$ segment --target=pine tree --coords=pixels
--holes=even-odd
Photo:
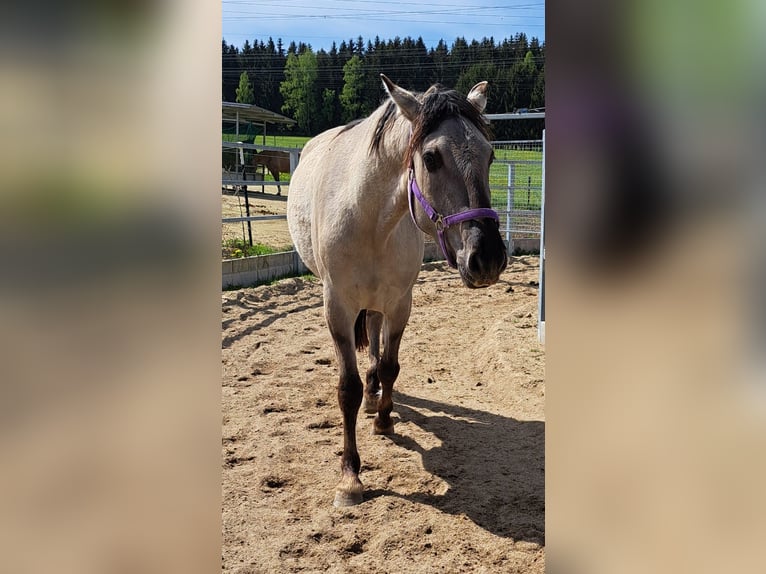
[[[354,55],[343,67],[344,83],[342,91],[340,95],[340,100],[343,110],[343,120],[347,122],[358,118],[363,107],[364,75],[362,59],[358,55]]]
[[[446,85],[452,85],[447,76],[447,70],[449,59],[449,52],[446,43],[442,40],[440,40],[437,46],[430,51],[430,56],[433,63],[433,72],[431,73],[430,80],[431,83],[440,83]]]
[[[246,71],[243,71],[240,76],[239,86],[236,91],[236,103],[253,104],[255,100],[252,86],[250,83],[248,75]]]
[[[314,133],[312,130],[320,119],[321,95],[318,90],[317,80],[318,74],[317,58],[313,51],[308,49],[301,54],[289,53],[285,67],[285,78],[280,87],[280,91],[284,97],[283,112],[290,113],[304,132],[308,134]]]
[[[236,46],[227,44],[224,38],[222,42],[222,101],[234,101],[238,78],[237,72],[239,69],[238,56],[239,50]]]
[[[545,107],[545,81],[544,66],[538,74],[533,90],[531,100],[531,106],[535,108]]]

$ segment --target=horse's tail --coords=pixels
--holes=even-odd
[[[363,308],[359,313],[356,319],[354,328],[356,349],[361,350],[365,348],[369,345],[369,340],[367,331],[366,320],[367,311]]]

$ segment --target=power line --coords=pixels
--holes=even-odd
[[[487,18],[495,18],[500,15],[494,12],[498,10],[507,11],[502,7],[468,7],[433,10],[414,10],[410,9],[402,10],[377,9],[373,10],[356,10],[348,14],[341,14],[334,11],[320,11],[308,14],[304,13],[298,14],[291,12],[272,12],[265,14],[261,11],[255,13],[250,11],[223,9],[222,13],[246,15],[263,19],[302,18],[349,19],[366,18],[370,16],[381,16],[388,17],[400,15],[407,15],[411,20],[413,16],[434,15],[447,16],[451,15],[462,16],[466,15],[481,16],[485,14]],[[544,19],[544,15],[508,15],[512,17]],[[311,6],[296,6],[296,8],[311,10],[316,8]]]
[[[268,2],[224,0],[224,4],[232,8],[224,7],[222,13],[233,16],[223,16],[223,21],[237,21],[255,19],[262,21],[274,21],[287,19],[320,20],[373,20],[402,21],[420,23],[454,23],[449,21],[431,19],[427,16],[452,16],[461,18],[460,24],[501,25],[505,24],[496,20],[524,19],[544,20],[544,14],[528,14],[520,15],[513,13],[520,10],[541,10],[545,3],[509,4],[483,6],[467,5],[463,2],[456,4],[432,3],[418,4],[416,10],[410,2],[390,1],[382,4],[376,0],[341,0],[343,4],[348,4],[355,7],[338,7],[328,6],[326,2],[320,6],[313,4],[292,4],[285,0],[280,0],[272,4]],[[466,22],[461,19],[466,16],[486,18],[488,22]],[[257,11],[230,9],[235,8],[251,8]],[[370,3],[376,8],[359,7]],[[407,6],[400,10],[399,6]],[[263,8],[277,8],[268,10]]]
[[[259,6],[272,5],[283,7],[287,6],[294,7],[300,7],[290,3],[306,0],[222,0],[222,4]],[[512,9],[535,9],[544,8],[546,2],[541,1],[537,2],[528,2],[521,4],[505,4],[493,7],[499,8]],[[417,6],[425,6],[445,8],[460,7],[465,7],[467,3],[463,0],[457,0],[453,3],[449,3],[441,2],[437,3],[419,2]],[[347,4],[352,5],[361,4],[369,4],[380,5],[380,0],[324,0],[325,7],[328,3]],[[385,5],[399,5],[412,6],[412,2],[404,0],[386,0]],[[481,8],[484,6],[473,6],[477,8]],[[311,8],[316,8],[316,5],[312,5]]]

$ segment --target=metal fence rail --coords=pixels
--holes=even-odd
[[[227,160],[233,163],[228,169],[222,165],[222,186],[232,186],[236,187],[249,186],[261,186],[262,191],[264,186],[277,186],[281,192],[281,186],[289,184],[289,179],[299,161],[301,148],[278,146],[271,146],[263,144],[250,144],[239,142],[222,141],[222,151],[225,164]],[[252,163],[252,153],[262,151],[286,152],[290,156],[290,172],[280,172],[282,181],[264,181],[268,172],[263,164],[259,164],[257,169]]]
[[[286,220],[288,216],[284,215],[261,215],[257,216],[248,216],[238,217],[222,218],[222,224],[231,223],[239,223],[249,221],[256,221],[279,220]]]

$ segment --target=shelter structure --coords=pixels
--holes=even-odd
[[[263,144],[266,142],[267,124],[278,124],[291,126],[297,123],[295,120],[277,113],[255,105],[223,101],[222,106],[222,122],[235,122],[237,142],[222,141],[223,155],[223,186],[234,185],[238,193],[241,191],[245,201],[246,217],[248,233],[248,243],[252,245],[251,215],[247,187],[246,167],[248,162],[245,155],[245,150],[256,151],[255,145],[239,142],[240,130],[240,123],[244,122],[262,126]],[[291,152],[291,174],[298,160],[298,151]],[[228,166],[229,162],[234,166],[234,177]],[[281,185],[278,181],[275,185]]]
[[[263,136],[265,142],[267,124],[278,124],[290,126],[296,124],[295,120],[277,113],[255,105],[230,102],[222,102],[222,120],[226,122],[232,122],[236,123],[236,134],[239,135],[240,122],[248,122],[262,126],[263,130]]]

